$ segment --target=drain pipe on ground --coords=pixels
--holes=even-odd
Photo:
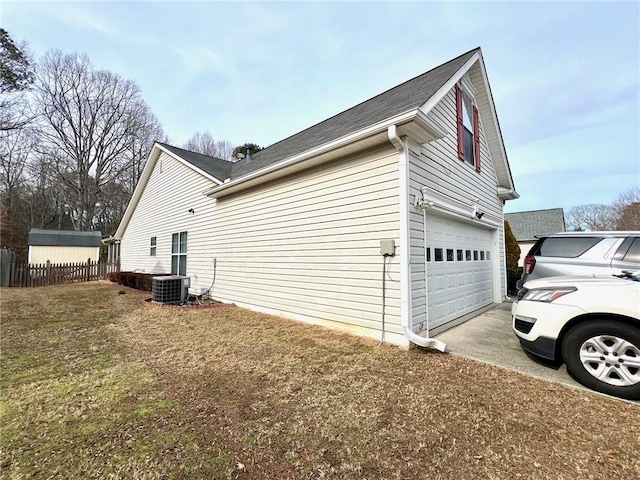
[[[391,124],[388,128],[388,138],[398,152],[399,160],[400,234],[402,250],[400,266],[401,272],[401,323],[403,334],[410,342],[422,347],[434,349],[445,352],[446,346],[444,342],[431,338],[418,335],[413,331],[411,291],[411,261],[409,244],[410,240],[409,203],[409,187],[408,154],[404,143],[397,134],[396,126]],[[428,303],[427,301],[426,310],[428,327]],[[426,257],[425,259],[425,270],[426,268]]]

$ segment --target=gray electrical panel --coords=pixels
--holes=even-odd
[[[381,250],[380,251],[381,255],[385,256],[395,256],[395,241],[392,239],[388,239],[384,240],[381,240],[380,243]]]

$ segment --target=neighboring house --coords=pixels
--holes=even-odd
[[[53,264],[86,262],[89,259],[94,262],[99,260],[101,241],[101,232],[97,231],[89,231],[87,232],[75,231],[47,230],[31,228],[28,237],[28,263],[41,264],[49,261]]]
[[[566,231],[563,208],[550,209],[519,212],[505,214],[505,219],[509,224],[519,246],[521,250],[518,266],[523,267],[525,257],[530,249],[535,243],[538,237],[554,233]]]
[[[478,48],[275,144],[234,164],[156,142],[116,234],[109,239],[113,252],[121,251],[121,269],[157,273],[176,273],[190,276],[192,292],[206,292],[215,277],[212,297],[255,310],[340,329],[402,345],[415,344],[443,349],[442,343],[427,337],[506,297],[503,226],[503,203],[517,197],[480,48]],[[260,324],[246,334],[259,335]]]

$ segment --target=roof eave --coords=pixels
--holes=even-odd
[[[309,150],[287,158],[279,162],[224,183],[205,191],[205,195],[216,198],[228,195],[272,179],[284,169],[301,166],[302,163],[375,136],[383,134],[385,141],[389,141],[386,136],[387,130],[390,125],[396,125],[400,134],[410,136],[420,143],[425,143],[446,135],[445,129],[418,109],[413,109],[378,123]]]

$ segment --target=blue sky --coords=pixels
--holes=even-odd
[[[71,2],[4,0],[0,6],[0,22],[16,41],[26,41],[37,58],[52,47],[65,53],[86,52],[94,65],[138,82],[144,98],[164,127],[172,143],[179,146],[196,132],[208,131],[217,139],[239,144],[251,142],[266,146],[314,124],[478,46],[482,48],[513,177],[521,199],[507,203],[506,212],[577,206],[590,203],[611,203],[620,192],[640,184],[640,2],[290,2],[77,1]]]

